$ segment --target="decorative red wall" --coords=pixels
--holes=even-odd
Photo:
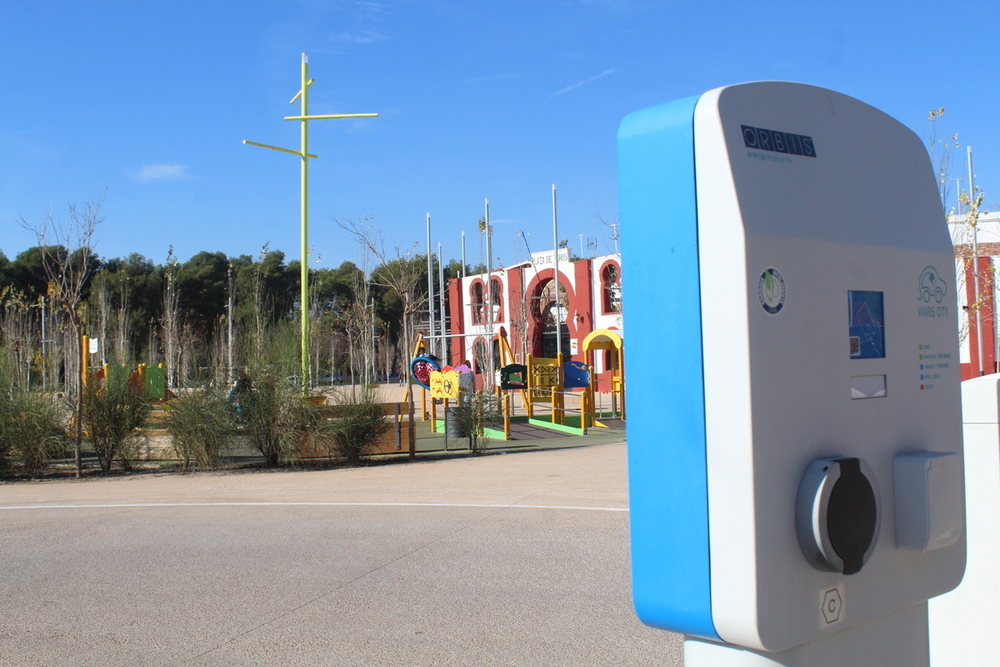
[[[982,360],[983,374],[990,374],[996,372],[996,359],[995,350],[996,332],[994,316],[995,308],[992,259],[988,257],[978,257],[979,287],[979,318],[973,308],[969,308],[966,313],[969,323],[967,340],[970,348],[970,362],[961,364],[961,376],[963,381],[980,375],[979,366],[979,331],[976,319],[981,320],[983,349]],[[965,276],[967,304],[976,304],[974,266],[971,261],[966,265]]]
[[[573,263],[575,277],[577,300],[578,307],[574,307],[571,312],[571,317],[576,325],[574,337],[577,341],[578,351],[574,357],[579,360],[583,359],[582,348],[583,339],[594,329],[593,322],[592,304],[594,304],[593,289],[592,263],[588,261],[578,261]]]
[[[461,279],[450,279],[447,285],[450,322],[450,333],[460,333],[465,331],[464,310],[464,296],[461,292]],[[450,355],[446,365],[458,366],[462,361],[464,338],[456,337],[450,339],[447,348]]]

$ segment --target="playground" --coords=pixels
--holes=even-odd
[[[474,373],[468,364],[442,367],[436,358],[426,355],[421,333],[417,336],[409,384],[383,383],[312,388],[311,396],[290,396],[289,410],[308,411],[328,432],[351,423],[352,402],[364,395],[373,430],[353,459],[330,447],[333,441],[291,424],[294,442],[275,456],[260,446],[259,423],[240,416],[241,398],[257,395],[258,389],[242,374],[223,402],[209,409],[231,414],[232,421],[218,427],[220,444],[213,458],[189,453],[187,440],[178,440],[175,410],[188,410],[211,398],[204,388],[170,390],[167,386],[169,373],[165,365],[120,365],[93,363],[91,342],[84,336],[81,342],[85,372],[80,376],[84,399],[82,441],[70,461],[66,448],[49,456],[49,464],[27,472],[59,477],[69,471],[98,467],[109,473],[116,462],[125,471],[186,469],[190,466],[236,468],[293,461],[309,467],[359,463],[361,456],[373,461],[423,457],[449,457],[620,442],[624,440],[625,404],[621,337],[614,331],[597,329],[585,338],[578,360],[566,360],[560,352],[554,359],[528,356],[524,364],[517,363],[501,326],[495,339],[499,357],[489,373]],[[602,378],[594,373],[594,354],[604,354],[603,365],[607,371]],[[101,422],[106,411],[115,424]],[[69,432],[76,428],[72,415]]]
[[[561,352],[554,358],[541,358],[528,354],[524,364],[516,363],[504,328],[500,327],[495,339],[499,353],[499,363],[492,388],[487,387],[488,374],[475,374],[466,362],[455,367],[443,366],[437,358],[425,354],[422,336],[418,335],[411,364],[412,384],[404,389],[402,400],[408,402],[412,394],[417,414],[430,423],[430,432],[456,437],[467,435],[448,426],[448,417],[461,409],[462,405],[477,395],[488,394],[490,410],[494,419],[488,424],[482,419],[477,425],[485,436],[507,442],[571,436],[585,436],[593,430],[623,431],[625,419],[625,385],[623,371],[623,343],[619,333],[602,328],[591,332],[582,342],[582,361],[567,360]],[[598,353],[607,354],[609,377],[602,382],[594,373],[594,355]]]
[[[374,464],[408,460],[431,460],[466,457],[470,454],[465,437],[446,437],[443,420],[439,420],[433,430],[431,419],[421,420],[415,411],[411,422],[405,399],[406,387],[393,382],[373,386],[375,396],[385,409],[386,419],[391,425],[388,431],[369,453],[368,460]],[[502,431],[490,431],[484,444],[484,453],[509,453],[583,447],[621,442],[625,440],[624,422],[606,419],[607,428],[590,428],[586,435],[531,424],[518,401],[516,417],[509,421],[510,438],[505,438]],[[155,405],[149,413],[142,431],[141,446],[135,468],[136,472],[174,469],[177,462],[165,424],[166,414],[163,406]],[[261,454],[238,437],[234,442],[225,469],[257,468],[262,462]],[[298,452],[299,465],[308,468],[315,464],[327,465],[325,454],[304,449]],[[348,386],[319,390],[317,398],[323,398],[331,410],[335,409],[336,392],[353,389]],[[73,458],[52,460],[51,473],[55,475],[73,470]],[[84,464],[91,470],[98,468],[98,461],[94,452],[89,447],[83,451]],[[158,372],[147,369],[145,379],[159,377]],[[127,371],[113,368],[108,371],[114,375]],[[137,369],[132,369],[130,374],[137,377]]]
[[[626,436],[625,425],[621,420],[606,419],[607,426],[602,428],[590,428],[585,435],[537,425],[531,422],[518,401],[516,405],[515,417],[510,420],[510,439],[505,438],[502,430],[489,429],[488,452],[509,452],[585,446],[623,442]],[[414,423],[414,450],[417,456],[463,456],[468,453],[465,438],[452,436],[445,439],[445,424],[443,418],[438,419],[433,430],[431,419],[421,420],[417,412],[420,408],[419,392],[416,392]],[[377,389],[380,400],[387,405],[398,403],[405,404],[405,388],[392,383],[379,385]],[[443,402],[436,404],[436,409],[442,418]],[[386,457],[391,457],[393,451],[386,451]]]

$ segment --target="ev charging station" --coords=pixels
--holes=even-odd
[[[622,121],[618,134],[621,246],[629,336],[628,450],[634,606],[645,624],[685,634],[686,665],[927,665],[927,600],[959,585],[966,561],[962,426],[954,257],[930,160],[919,137],[888,115],[843,94],[799,83],[761,82],[724,87],[690,98],[633,112]]]

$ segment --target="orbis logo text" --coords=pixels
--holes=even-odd
[[[813,138],[809,136],[771,130],[767,129],[741,125],[745,146],[752,149],[816,158],[816,153]]]

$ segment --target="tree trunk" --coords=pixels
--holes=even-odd
[[[82,446],[84,429],[83,425],[84,407],[84,396],[83,373],[87,373],[86,362],[86,356],[82,347],[82,339],[80,333],[81,327],[75,312],[70,311],[69,317],[71,337],[75,344],[75,355],[78,360],[76,377],[73,383],[76,389],[76,428],[74,448],[74,457],[76,469],[75,476],[78,478],[82,476],[83,469],[82,458]]]

